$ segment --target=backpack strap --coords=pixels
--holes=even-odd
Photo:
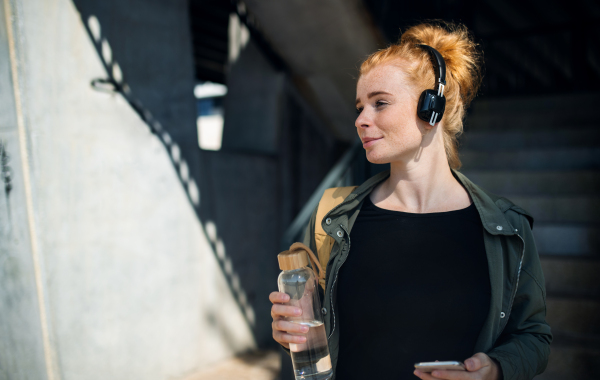
[[[317,210],[315,224],[315,240],[318,258],[322,268],[323,268],[323,275],[321,279],[319,279],[319,283],[324,290],[326,289],[325,276],[326,268],[335,240],[325,232],[322,226],[323,219],[328,212],[343,202],[348,195],[350,195],[357,186],[351,186],[347,187],[330,188],[325,191],[319,203]]]

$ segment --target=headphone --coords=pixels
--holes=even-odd
[[[438,51],[432,47],[422,44],[416,45],[426,50],[433,57],[432,61],[436,77],[435,89],[431,90],[429,89],[422,92],[419,99],[417,110],[417,114],[420,119],[424,121],[428,121],[431,126],[433,126],[442,119],[445,110],[446,98],[443,96],[444,88],[446,84],[446,67],[444,59]]]

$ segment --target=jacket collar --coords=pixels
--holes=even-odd
[[[504,212],[509,208],[507,204],[503,203],[503,198],[499,198],[495,200],[486,192],[472,182],[465,176],[452,168],[452,174],[462,185],[466,189],[474,203],[482,221],[483,226],[491,235],[514,235],[516,232],[514,228],[505,217]],[[359,206],[364,198],[380,183],[387,179],[391,173],[389,169],[370,178],[352,192],[329,216],[339,216]]]
[[[455,177],[465,188],[473,200],[478,211],[484,227],[491,235],[514,235],[516,232],[515,228],[509,223],[505,216],[504,212],[508,209],[507,204],[503,203],[501,198],[494,201],[490,195],[472,182],[465,176],[452,168],[452,172]]]

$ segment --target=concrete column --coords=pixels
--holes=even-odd
[[[231,292],[231,274],[223,274],[227,263],[227,246],[214,234],[205,235],[206,227],[197,212],[202,202],[211,202],[200,194],[190,198],[190,186],[183,186],[182,177],[201,182],[198,178],[193,91],[193,78],[186,1],[131,2],[107,1],[73,5],[69,0],[3,0],[0,15],[0,137],[6,144],[11,160],[13,190],[7,195],[0,180],[0,379],[178,379],[215,361],[255,346],[248,320]],[[117,62],[132,92],[162,125],[161,137],[154,135],[121,95],[94,91],[90,81],[108,75],[83,24],[91,21],[94,16],[105,61]],[[130,9],[136,6],[144,12],[142,16]]]
[[[52,353],[48,330],[48,322],[44,295],[46,290],[42,280],[41,265],[35,234],[35,224],[32,218],[32,204],[29,159],[27,152],[28,141],[24,129],[24,122],[18,74],[19,64],[16,48],[15,24],[12,19],[13,9],[12,5],[8,0],[1,2],[0,12],[0,227],[0,379],[47,379],[52,372],[51,361]]]

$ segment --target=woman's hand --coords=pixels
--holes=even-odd
[[[464,361],[467,371],[451,370],[435,370],[430,374],[415,370],[414,374],[422,380],[436,380],[440,379],[449,380],[502,380],[502,375],[501,368],[497,363],[484,353],[478,353]]]
[[[308,332],[309,327],[296,323],[290,322],[285,320],[285,317],[297,317],[302,314],[302,310],[298,307],[283,305],[280,303],[287,303],[290,299],[287,294],[279,292],[272,292],[269,297],[270,300],[273,304],[271,312],[271,315],[273,319],[272,326],[274,340],[289,350],[289,343],[301,344],[306,342],[306,337],[302,335]]]

